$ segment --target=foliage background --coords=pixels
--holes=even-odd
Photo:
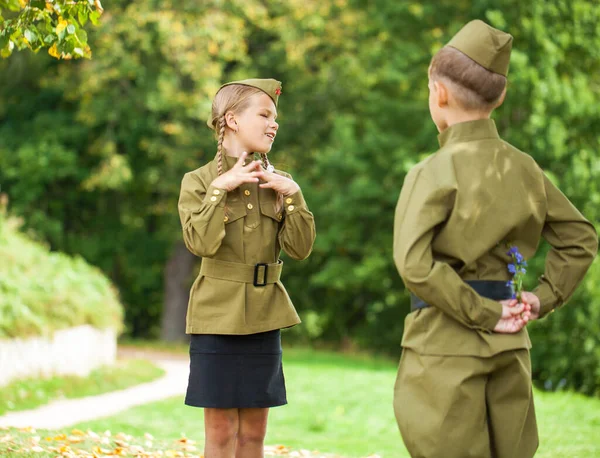
[[[288,332],[288,338],[366,348],[397,355],[409,298],[394,267],[391,254],[394,207],[407,169],[437,149],[436,132],[427,112],[427,67],[431,56],[469,19],[480,18],[515,35],[508,98],[494,116],[503,138],[532,155],[588,218],[597,224],[600,210],[600,4],[594,1],[568,0],[440,0],[436,1],[334,0],[131,1],[115,0],[100,18],[98,27],[87,29],[93,60],[58,61],[44,54],[16,53],[0,63],[0,186],[11,197],[11,211],[24,217],[28,227],[54,249],[81,256],[107,273],[119,287],[130,336],[159,336],[163,311],[170,307],[165,288],[173,265],[178,265],[181,237],[176,205],[182,175],[213,158],[216,144],[205,124],[213,94],[223,81],[249,77],[275,77],[285,82],[279,110],[281,128],[271,158],[276,165],[291,172],[302,187],[317,220],[318,237],[313,255],[303,263],[286,260],[285,282],[305,323]],[[532,354],[536,381],[550,389],[571,387],[589,394],[600,393],[600,274],[596,263],[568,307],[529,328],[535,345]],[[532,287],[543,268],[543,246],[528,275]],[[194,276],[192,268],[178,285],[188,289]]]

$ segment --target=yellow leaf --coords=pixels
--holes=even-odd
[[[26,5],[27,7],[28,1],[26,0],[19,0],[19,1],[21,8],[25,8]]]
[[[51,12],[54,10],[52,3],[51,3],[47,1],[45,4],[46,11],[47,10]]]
[[[99,12],[101,15],[104,10],[101,4],[100,0],[95,0],[94,3],[94,4],[96,8]]]
[[[48,53],[49,55],[58,59],[60,58],[60,54],[58,53],[57,46],[58,45],[54,44],[48,49]]]
[[[59,34],[64,31],[67,27],[68,26],[68,22],[62,18],[59,18],[59,22],[56,27],[56,33]]]
[[[85,436],[85,433],[83,431],[76,429],[75,429],[71,431],[72,435],[81,436]]]

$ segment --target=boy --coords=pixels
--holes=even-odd
[[[528,320],[541,318],[566,302],[584,276],[597,253],[597,231],[547,178],[533,158],[500,139],[490,113],[503,102],[513,37],[478,20],[469,23],[433,57],[429,70],[429,105],[431,116],[439,131],[440,150],[414,167],[406,176],[396,210],[394,237],[394,260],[406,287],[412,292],[412,312],[407,316],[402,344],[403,351],[395,387],[394,408],[401,434],[412,457],[441,458],[531,458],[539,446],[533,402],[529,350],[531,346],[525,325]],[[553,246],[546,260],[546,270],[534,292],[523,293],[525,305],[510,300],[507,245],[515,245],[526,260],[534,254],[542,236]]]

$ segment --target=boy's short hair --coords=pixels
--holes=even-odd
[[[430,79],[441,79],[451,83],[451,89],[460,106],[467,110],[490,111],[495,108],[502,95],[507,83],[507,78],[501,74],[488,70],[457,49],[451,46],[445,46],[433,56],[430,67]]]

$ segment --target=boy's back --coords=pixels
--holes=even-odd
[[[427,308],[407,318],[402,346],[427,354],[489,356],[506,350],[532,347],[525,328],[515,334],[489,333],[499,318],[490,313],[488,325],[485,304],[492,300],[481,298],[484,307],[477,304],[462,280],[510,280],[507,265],[508,243],[517,246],[526,259],[535,253],[542,235],[551,243],[576,246],[585,245],[590,249],[581,253],[581,270],[571,264],[569,268],[583,275],[594,253],[596,234],[594,228],[548,179],[532,158],[501,139],[492,120],[482,119],[453,125],[439,135],[440,150],[414,167],[406,177],[402,195],[397,207],[394,255],[408,288],[421,299],[437,306]],[[558,276],[550,287],[563,300],[569,296],[578,281]],[[549,268],[564,270],[565,265],[556,258]],[[429,244],[434,268],[425,254]],[[430,240],[424,235],[434,227]],[[451,313],[443,313],[443,302]],[[427,322],[426,333],[419,322]],[[475,328],[478,332],[465,332],[466,328]],[[444,284],[444,290],[439,292],[438,284]]]
[[[412,313],[407,316],[402,344],[403,350],[394,391],[394,410],[400,431],[411,456],[433,458],[532,458],[539,444],[531,382],[530,342],[525,327],[529,319],[539,319],[567,301],[597,254],[597,236],[594,228],[543,173],[533,159],[500,139],[490,113],[504,101],[513,36],[474,20],[463,27],[432,59],[428,77],[430,114],[440,133],[441,150],[411,169],[404,182],[396,210],[394,234],[394,260],[411,296]],[[511,260],[509,245],[517,248],[526,260],[534,254],[542,237],[552,246],[546,258],[546,270],[534,292],[521,292],[527,304],[512,300],[507,265]]]

